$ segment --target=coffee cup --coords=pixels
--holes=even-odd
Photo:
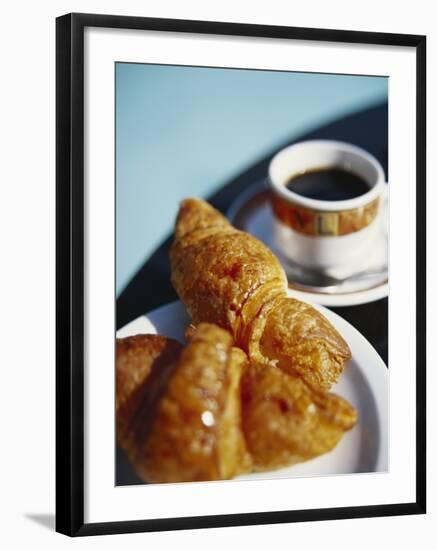
[[[377,234],[382,196],[386,188],[384,171],[377,159],[359,147],[338,141],[326,140],[312,140],[294,144],[279,151],[271,160],[268,171],[269,182],[272,193],[273,225],[273,237],[278,252],[288,259],[306,268],[323,270],[355,263],[369,250]]]

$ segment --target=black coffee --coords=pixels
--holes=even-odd
[[[325,168],[305,172],[293,177],[287,182],[286,187],[301,196],[313,199],[328,201],[338,201],[352,199],[357,197],[365,193],[370,189],[369,184],[365,180],[353,173],[339,168]]]

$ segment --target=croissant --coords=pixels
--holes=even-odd
[[[285,273],[279,261],[267,247],[254,237],[233,227],[226,218],[206,202],[198,199],[186,199],[181,204],[175,227],[175,237],[170,250],[172,284],[188,311],[194,324],[202,322],[214,323],[232,333],[236,345],[248,354],[251,362],[274,365],[288,373],[300,376],[313,389],[329,390],[344,370],[346,361],[351,357],[348,345],[328,320],[313,307],[298,300],[287,297],[287,281]]]
[[[126,450],[133,444],[133,425],[140,406],[143,402],[147,402],[152,410],[154,401],[159,399],[159,386],[164,384],[166,379],[173,371],[182,349],[182,345],[175,340],[157,335],[142,334],[116,340],[116,404],[117,438],[119,446]]]
[[[230,334],[216,326],[200,323],[184,350],[177,342],[160,336],[150,335],[117,340],[117,437],[119,444],[125,451],[137,474],[145,481],[154,483],[227,479],[251,470],[251,458],[247,451],[242,431],[241,416],[240,380],[247,358],[242,351],[232,347],[232,338]],[[141,354],[141,368],[138,360]]]
[[[269,365],[249,364],[246,355],[239,349],[231,346],[231,335],[217,326],[200,323],[192,333],[190,341],[185,349],[176,341],[158,335],[139,335],[117,340],[116,398],[118,443],[126,452],[137,474],[146,482],[169,482],[225,479],[254,470],[260,471],[287,466],[304,461],[332,450],[346,432],[356,423],[357,413],[349,403],[336,395],[311,389],[303,380]]]
[[[357,412],[346,400],[334,394],[312,389],[300,378],[286,374],[279,369],[268,365],[252,364],[245,371],[242,381],[243,425],[247,446],[252,457],[254,470],[258,471],[269,470],[291,465],[308,460],[332,450],[343,436],[345,432],[353,427],[357,420]]]

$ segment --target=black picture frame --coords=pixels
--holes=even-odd
[[[56,301],[56,530],[70,536],[77,536],[264,524],[416,514],[426,513],[426,362],[426,192],[425,188],[426,136],[426,36],[244,24],[73,13],[56,18],[56,210],[56,274],[57,278]],[[405,503],[337,508],[156,519],[100,523],[84,523],[84,244],[84,31],[85,27],[99,27],[272,38],[402,46],[415,49],[417,64],[416,84],[417,88],[416,183],[416,282],[416,381],[416,500]]]

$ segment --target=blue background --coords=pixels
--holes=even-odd
[[[179,201],[186,196],[206,196],[232,179],[262,157],[274,151],[286,141],[347,114],[387,101],[388,79],[379,77],[316,74],[116,63],[116,291],[118,295],[149,256],[172,229]]]

